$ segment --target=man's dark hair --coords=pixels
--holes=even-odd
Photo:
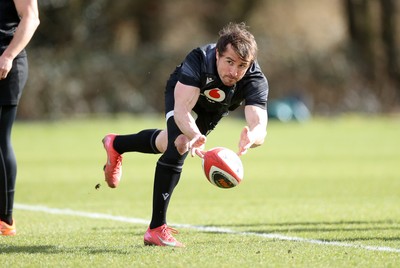
[[[216,46],[218,53],[222,55],[226,50],[227,45],[230,44],[239,57],[243,60],[252,62],[256,59],[258,47],[254,37],[247,29],[248,28],[243,21],[242,23],[230,23],[223,28],[219,33],[219,38],[217,42]]]

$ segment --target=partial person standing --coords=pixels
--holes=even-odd
[[[35,32],[40,22],[37,0],[0,0],[0,235],[16,235],[16,225],[13,216],[13,211],[17,169],[17,164],[11,141],[11,130],[16,117],[18,104],[28,77],[28,66],[27,55],[25,49]]]

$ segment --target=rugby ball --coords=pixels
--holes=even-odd
[[[237,186],[243,179],[244,172],[243,167],[241,160],[237,154],[231,150],[223,147],[217,147],[209,150],[205,153],[202,162],[202,167],[204,171],[206,177],[209,182],[214,185],[220,188],[231,188]]]

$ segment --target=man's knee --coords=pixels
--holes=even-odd
[[[164,153],[166,150],[168,143],[167,132],[166,130],[162,130],[162,131],[158,133],[155,143],[158,150],[162,153]]]
[[[175,146],[178,152],[182,155],[189,151],[189,139],[184,135],[182,134],[178,136],[175,141]]]
[[[183,164],[186,158],[188,153],[187,149],[185,150],[187,142],[185,144],[185,136],[183,135],[179,135],[176,140],[175,138],[175,143],[173,144],[168,145],[166,150],[159,159],[157,165],[162,165],[170,169],[174,169],[175,171],[179,172],[182,170]],[[188,140],[187,137],[186,140]]]

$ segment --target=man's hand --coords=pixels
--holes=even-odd
[[[197,155],[201,158],[203,159],[205,151],[204,153],[205,144],[207,139],[206,136],[199,134],[200,135],[196,135],[189,143],[189,147],[190,153],[192,157],[196,154]]]
[[[250,130],[248,126],[245,126],[242,131],[241,134],[239,144],[239,149],[238,154],[239,156],[244,155],[247,151],[254,143],[255,139]]]
[[[8,59],[3,55],[1,56],[0,57],[0,80],[6,78],[8,74],[11,69],[12,65],[12,59]]]

